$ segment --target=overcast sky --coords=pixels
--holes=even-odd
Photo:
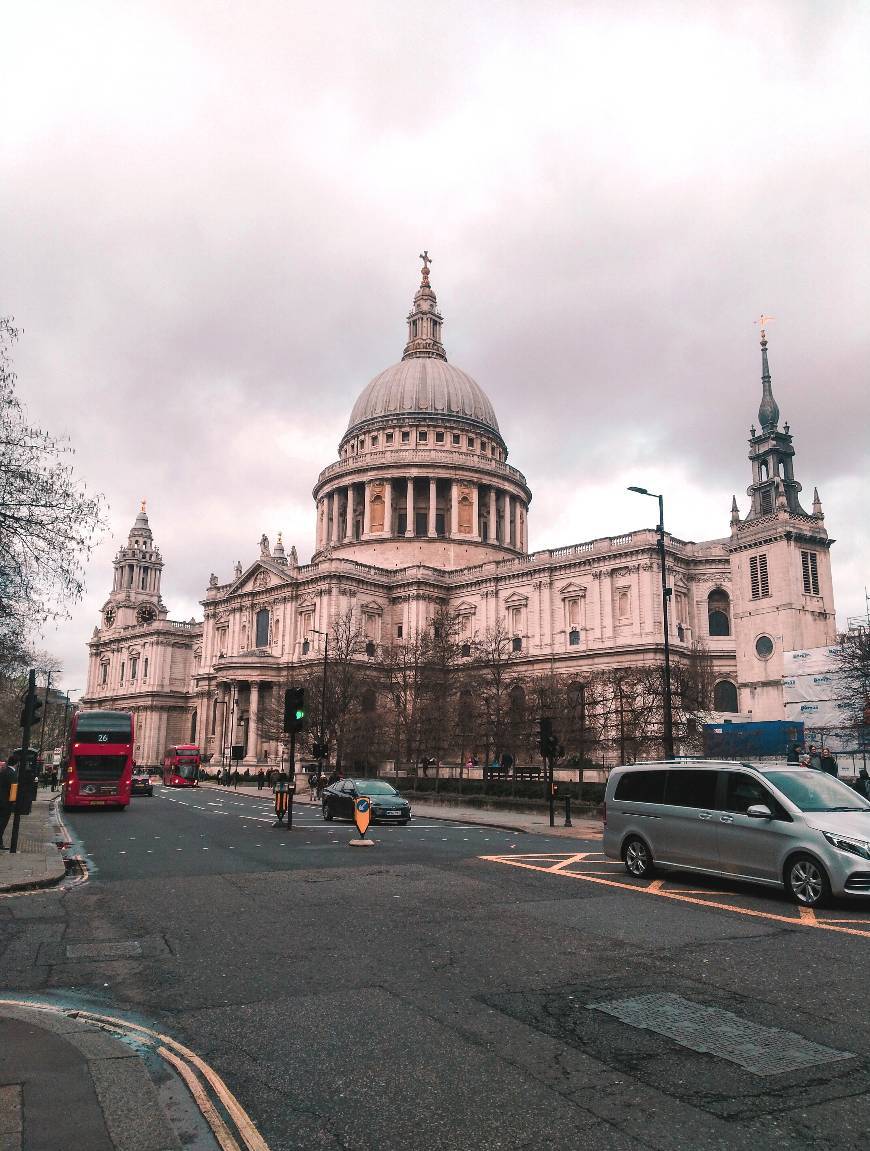
[[[511,458],[531,485],[530,548],[558,546],[653,524],[656,504],[625,492],[629,482],[665,492],[667,528],[684,539],[727,536],[732,493],[746,512],[747,438],[761,398],[757,314],[767,311],[774,393],[794,436],[805,507],[818,485],[831,535],[839,622],[863,610],[870,555],[868,524],[870,76],[870,5],[863,3],[547,3],[267,2],[29,2],[5,8],[0,89],[0,308],[24,329],[15,353],[21,393],[36,424],[73,439],[79,473],[108,497],[112,530],[89,566],[87,598],[45,642],[64,661],[68,689],[85,687],[86,642],[111,585],[111,561],[144,498],[164,560],[163,595],[173,618],[197,618],[210,571],[228,580],[234,561],[253,562],[260,533],[283,534],[306,563],[314,543],[313,482],[332,459],[354,400],[370,378],[401,356],[422,248],[430,250],[449,359],[475,377],[493,401]]]

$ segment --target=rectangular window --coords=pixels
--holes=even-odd
[[[392,444],[394,440],[394,432],[386,432],[385,435],[385,442],[388,444]]]
[[[668,772],[665,795],[665,803],[669,805],[694,808],[715,808],[715,801],[718,772],[709,770],[696,770],[679,768]]]
[[[522,639],[518,636],[513,638],[512,643],[512,650],[517,652],[521,651],[522,647]]]
[[[485,440],[481,440],[480,446],[480,450],[485,453],[487,449],[487,443]]]
[[[130,677],[131,681],[135,681],[137,677],[138,665],[138,658],[132,658],[130,666]]]
[[[407,529],[407,514],[404,512],[397,512],[397,534],[401,536],[404,535]]]
[[[641,770],[634,772],[628,772],[621,776],[617,785],[613,799],[634,802],[662,803],[664,799],[665,785],[667,772],[659,770]]]
[[[436,431],[435,435],[435,439],[436,443],[443,444],[445,439],[445,435],[443,431]]]
[[[761,510],[762,514],[770,514],[773,510],[773,500],[771,488],[767,488],[761,491]]]
[[[750,557],[750,571],[751,595],[752,599],[764,598],[770,595],[767,559],[765,552]]]
[[[370,439],[370,443],[372,447],[377,447],[379,442],[379,437],[377,434],[373,434]]]
[[[103,663],[101,666],[101,684],[107,684],[109,666],[108,663]]]
[[[473,449],[475,445],[475,441],[474,437],[469,436],[467,439],[467,448]]]
[[[149,662],[148,657],[145,657],[143,667],[143,681],[147,681],[148,671],[148,666]]]
[[[801,551],[803,586],[804,594],[819,596],[819,589],[817,553],[816,552]]]
[[[441,512],[436,512],[435,520],[436,526],[436,535],[440,537],[445,537],[445,514]]]
[[[120,678],[119,683],[123,684],[125,676],[125,662],[122,661],[120,667]]]
[[[401,443],[410,443],[410,431],[401,431]]]
[[[403,638],[403,624],[399,624],[397,627],[397,638]]]
[[[459,434],[454,433],[452,436],[452,444],[459,447],[461,438]]]
[[[420,430],[418,433],[418,442],[425,443],[428,439],[428,432],[424,430]]]

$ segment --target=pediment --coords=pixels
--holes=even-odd
[[[283,566],[269,560],[261,558],[252,563],[225,592],[226,596],[267,590],[280,585],[285,585],[292,582],[287,571]]]
[[[374,614],[383,615],[383,605],[375,601],[368,601],[368,602],[361,604],[359,610],[364,613],[369,614]]]
[[[513,592],[505,601],[505,606],[509,607],[526,606],[528,603],[528,597],[518,592]]]
[[[456,606],[453,610],[455,614],[462,615],[472,615],[476,614],[477,608],[476,604],[467,600],[465,600],[456,605]]]
[[[559,593],[562,598],[574,598],[586,595],[587,590],[585,586],[572,581],[563,586],[560,590]]]

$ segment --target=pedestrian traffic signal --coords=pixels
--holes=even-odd
[[[304,687],[286,689],[284,705],[284,720],[283,729],[285,733],[300,732],[304,726],[305,716],[305,691]]]

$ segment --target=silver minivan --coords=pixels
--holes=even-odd
[[[695,760],[624,766],[612,769],[605,793],[604,851],[610,858],[621,859],[634,877],[646,877],[656,868],[697,872],[785,888],[798,903],[808,907],[820,905],[833,896],[870,896],[870,802],[836,778],[816,770],[791,766],[761,767],[728,761]]]

